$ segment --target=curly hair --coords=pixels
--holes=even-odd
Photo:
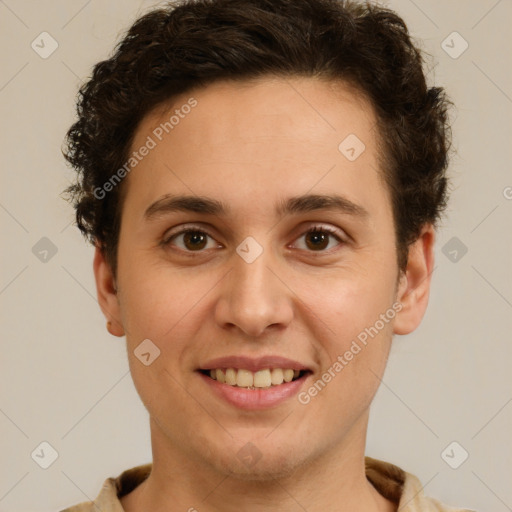
[[[246,80],[267,76],[319,78],[351,84],[370,101],[376,113],[379,137],[382,147],[381,164],[383,175],[391,193],[396,240],[398,267],[405,270],[409,245],[417,239],[425,222],[435,226],[447,204],[447,174],[450,141],[448,119],[449,100],[441,87],[428,87],[423,70],[424,60],[422,52],[413,42],[404,22],[395,12],[380,6],[346,0],[181,0],[153,10],[136,20],[116,47],[111,57],[96,64],[91,77],[79,90],[77,104],[78,119],[67,132],[64,156],[77,172],[77,181],[65,190],[76,211],[76,222],[83,234],[103,251],[115,275],[124,186],[115,187],[101,199],[95,192],[126,162],[137,126],[152,109],[193,88],[209,85],[218,80]]]

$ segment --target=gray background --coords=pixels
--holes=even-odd
[[[92,269],[92,251],[73,225],[73,210],[59,195],[73,177],[59,152],[64,135],[74,118],[74,99],[78,86],[89,74],[94,63],[107,57],[124,28],[156,2],[80,0],[0,1],[1,73],[0,77],[1,157],[0,220],[2,236],[0,291],[2,338],[0,377],[0,511],[53,511],[96,497],[105,478],[151,460],[148,416],[133,386],[128,369],[124,340],[109,336],[96,300]],[[386,3],[404,17],[411,31],[433,57],[428,63],[430,80],[446,87],[457,107],[453,114],[455,155],[451,162],[452,196],[448,213],[438,236],[432,294],[428,312],[420,328],[410,336],[395,338],[389,365],[372,408],[367,454],[393,462],[421,478],[426,493],[450,504],[497,512],[512,510],[511,461],[512,392],[510,367],[512,362],[512,244],[511,215],[512,209],[511,138],[512,130],[511,37],[512,1],[476,0],[427,1],[395,0]],[[52,48],[45,30],[58,42],[58,48],[45,59],[30,46],[34,40],[40,53]],[[39,465],[50,462],[51,451],[40,442],[49,442],[59,456],[46,470]]]

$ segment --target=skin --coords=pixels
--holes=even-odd
[[[427,306],[433,262],[434,229],[427,223],[411,248],[406,272],[399,274],[390,195],[381,175],[375,113],[369,103],[350,87],[309,78],[266,78],[240,84],[221,82],[185,94],[147,115],[136,131],[132,149],[139,148],[159,124],[193,96],[199,103],[126,177],[116,277],[97,247],[94,264],[99,302],[115,336],[126,336],[129,363],[135,386],[150,416],[154,468],[149,478],[121,500],[125,511],[163,510],[236,511],[298,510],[381,511],[396,510],[396,506],[382,497],[365,478],[364,454],[369,408],[384,372],[393,334],[406,334],[418,327]],[[403,309],[305,406],[295,396],[273,408],[257,411],[241,410],[215,396],[195,370],[210,358],[235,355],[279,355],[301,362],[313,370],[301,390],[306,390],[349,348],[353,340],[399,300]],[[329,209],[278,216],[275,209],[280,201],[305,194],[330,194],[335,192],[368,211],[366,217]],[[145,209],[167,194],[200,195],[221,201],[230,209],[226,216],[188,212],[170,212],[146,220]],[[367,147],[353,163],[337,149],[341,141],[353,132]],[[168,238],[189,223],[211,235],[199,251],[182,236]],[[249,264],[235,252],[238,245],[250,235],[263,247],[263,254]],[[143,339],[150,339],[162,351],[150,366],[143,365],[133,353]],[[341,241],[329,235],[327,248],[315,246],[306,230],[318,226],[336,229]],[[262,457],[250,468],[238,458],[236,453],[250,441]]]

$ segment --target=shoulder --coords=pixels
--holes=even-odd
[[[470,509],[453,507],[444,504],[435,499],[425,496],[421,483],[417,477],[390,463],[367,457],[365,458],[366,474],[368,479],[377,490],[385,497],[396,504],[400,512],[476,512]]]
[[[401,503],[403,502],[403,512],[476,512],[472,509],[450,506],[442,503],[436,499],[426,496],[423,491],[423,487],[419,479],[415,476],[407,472]]]
[[[58,512],[98,512],[99,509],[103,512],[122,512],[122,508],[116,507],[116,501],[120,504],[117,495],[116,479],[111,477],[111,478],[106,479],[96,499],[93,501],[81,502]]]
[[[83,502],[64,509],[58,512],[98,512],[99,509],[102,512],[124,512],[119,498],[130,492],[147,478],[151,472],[152,464],[147,464],[126,470],[116,477],[110,477],[106,479],[97,497],[94,501]]]

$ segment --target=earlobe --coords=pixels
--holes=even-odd
[[[402,308],[395,318],[394,329],[394,334],[408,334],[413,331],[419,326],[427,308],[429,296],[431,279],[434,263],[434,251],[435,233],[432,224],[425,224],[417,240],[410,245],[407,266],[401,277],[397,294],[397,300],[402,304]]]
[[[103,313],[107,321],[107,329],[110,334],[120,337],[125,334],[121,320],[120,309],[115,280],[110,266],[106,260],[101,248],[97,245],[95,249],[94,261],[93,266],[96,284],[98,302]]]

